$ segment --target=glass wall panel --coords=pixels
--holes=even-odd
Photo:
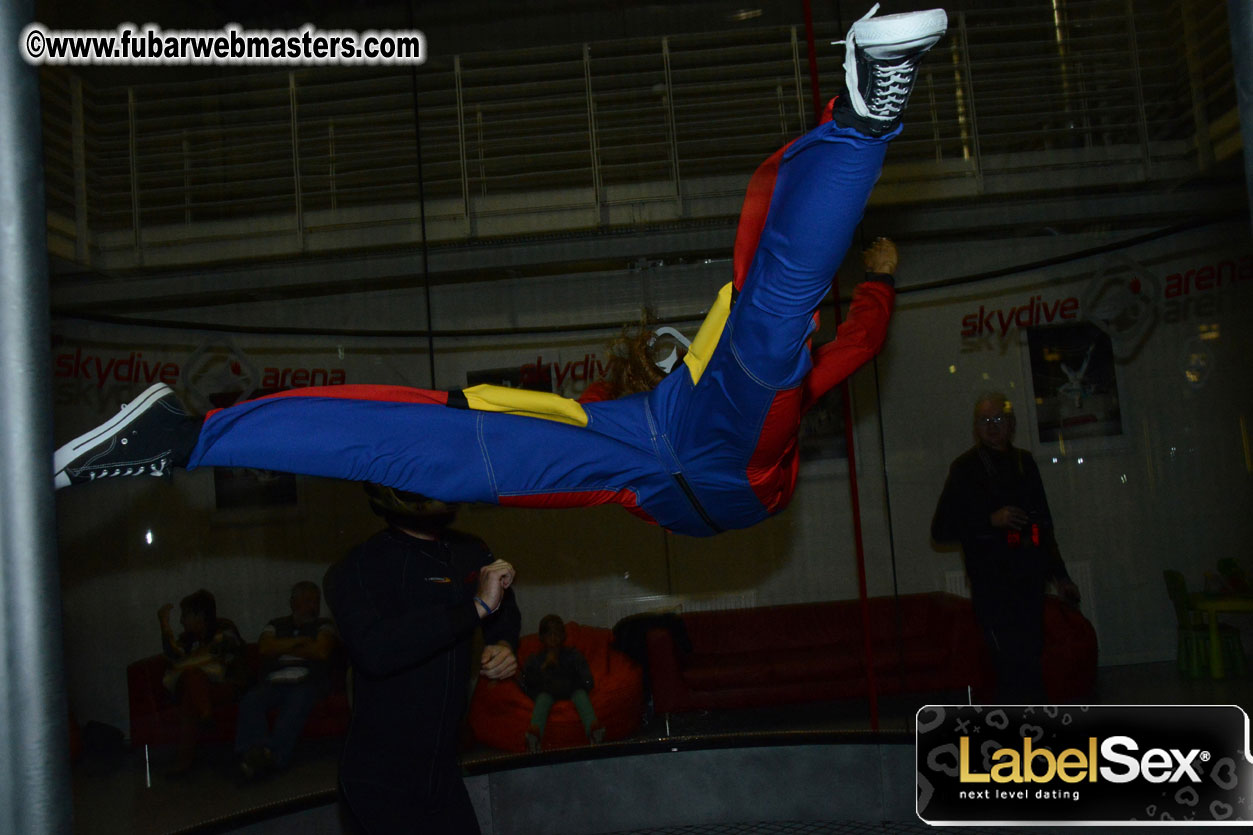
[[[457,524],[515,566],[525,650],[550,612],[618,651],[640,687],[608,743],[624,754],[670,739],[723,740],[753,733],[850,731],[867,739],[907,739],[921,704],[993,698],[992,663],[975,617],[960,548],[932,541],[932,519],[952,461],[976,443],[971,414],[981,393],[998,392],[1013,404],[1014,444],[1040,471],[1061,555],[1081,597],[1077,612],[1050,598],[1045,633],[1045,685],[1093,702],[1250,702],[1246,680],[1180,668],[1180,632],[1164,574],[1177,570],[1190,594],[1246,593],[1253,482],[1250,315],[1253,263],[1224,3],[1219,0],[968,0],[949,7],[949,34],[925,59],[904,122],[830,296],[821,304],[814,346],[832,340],[863,272],[860,250],[882,235],[900,248],[895,311],[884,350],[814,407],[799,430],[798,489],[787,511],[748,529],[695,539],[644,523],[615,507],[536,510],[478,504],[462,507]],[[54,418],[58,444],[107,419],[152,381],[167,381],[198,414],[257,396],[311,387],[367,384],[457,391],[486,382],[576,398],[608,372],[611,340],[641,319],[692,338],[730,275],[743,191],[760,160],[816,124],[815,108],[841,92],[844,32],[866,10],[836,3],[783,3],[490,3],[171,6],[136,3],[40,5],[48,29],[114,28],[125,20],[185,28],[423,30],[429,55],[424,65],[45,66],[41,71],[52,278]],[[234,692],[216,692],[212,717],[180,725],[179,690],[166,688],[158,610],[206,588],[249,646],[253,684],[266,624],[290,612],[290,596],[384,526],[355,482],[227,468],[77,487],[57,493],[68,697],[84,745],[73,771],[78,832],[168,832],[283,803],[332,804],[350,708],[349,657],[336,656],[332,699],[304,730],[290,765],[262,781],[241,777]],[[522,724],[504,745],[476,711],[456,728],[462,763],[479,770],[528,764]],[[172,777],[185,731],[200,738],[190,776]],[[486,693],[476,637],[467,701]],[[1253,622],[1223,614],[1247,642]]]

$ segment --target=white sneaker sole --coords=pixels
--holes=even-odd
[[[945,34],[947,27],[947,14],[942,8],[870,18],[856,22],[851,28],[857,45],[864,49],[874,47],[891,46],[903,49],[913,49],[938,39]]]
[[[845,84],[854,112],[864,119],[877,120],[887,126],[899,117],[871,113],[858,90],[859,86],[855,50],[861,50],[868,59],[876,61],[896,61],[912,53],[917,54],[930,49],[943,37],[947,28],[947,13],[942,9],[937,9],[874,17],[879,7],[876,3],[867,14],[851,26],[846,39],[845,68]]]
[[[167,384],[157,383],[145,390],[110,420],[65,444],[54,453],[54,489],[60,489],[71,484],[66,468],[86,450],[98,444],[103,440],[115,434],[129,424],[151,404],[173,391]]]

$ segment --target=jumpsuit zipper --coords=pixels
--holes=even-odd
[[[721,533],[724,529],[717,525],[702,505],[682,472],[682,464],[671,447],[669,441],[661,430],[649,404],[649,400],[645,397],[642,401],[642,406],[654,449],[659,462],[668,470],[693,509],[707,526],[715,533]]]
[[[682,473],[673,473],[672,475],[693,508],[704,522],[716,533],[721,533],[724,529],[716,524],[699,501],[695,493],[687,481]]]

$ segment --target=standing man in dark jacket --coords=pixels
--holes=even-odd
[[[1057,547],[1053,521],[1038,468],[1030,454],[1011,445],[1016,420],[1009,400],[999,392],[979,396],[974,409],[975,446],[953,461],[933,518],[931,533],[934,541],[961,543],[975,614],[993,655],[997,676],[996,701],[1011,704],[1039,704],[1046,701],[1042,671],[1044,594],[1047,583],[1054,579],[1063,598],[1077,604],[1079,591],[1069,577]]]
[[[480,674],[493,679],[509,678],[517,672],[516,648],[522,621],[511,590],[513,566],[494,558],[481,539],[448,530],[457,508],[413,494],[368,484],[371,507],[387,520],[389,527],[357,547],[326,573],[323,590],[353,664],[353,717],[340,769],[340,786],[355,823],[366,833],[479,833],[478,824],[457,763],[458,729],[466,706],[474,628],[482,624],[485,643]]]

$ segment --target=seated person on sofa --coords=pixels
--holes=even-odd
[[[535,753],[540,750],[547,718],[554,702],[563,699],[572,700],[590,742],[594,744],[604,741],[605,731],[598,722],[588,694],[594,683],[587,660],[578,650],[564,645],[566,637],[564,622],[556,614],[550,614],[541,619],[538,631],[544,649],[527,659],[520,684],[535,704],[530,726],[525,734],[528,752]]]
[[[297,741],[313,706],[329,692],[328,658],[340,642],[332,620],[320,616],[320,590],[312,581],[300,581],[292,587],[289,600],[291,614],[273,619],[263,629],[257,642],[261,663],[260,681],[241,699],[236,733],[235,752],[240,757],[239,770],[244,779],[251,779],[265,772],[284,768],[289,764]],[[272,731],[267,723],[267,711],[278,709]]]
[[[170,771],[172,775],[184,774],[194,766],[196,744],[201,726],[211,724],[214,705],[236,698],[246,682],[246,670],[243,653],[244,643],[233,621],[217,617],[216,601],[212,593],[202,589],[182,599],[179,604],[182,633],[176,637],[170,622],[173,604],[166,603],[158,612],[164,653],[170,665],[162,681],[180,708],[180,729],[175,762]]]

